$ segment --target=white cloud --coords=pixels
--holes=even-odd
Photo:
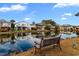
[[[72,13],[65,13],[61,16],[72,16]]]
[[[26,7],[19,4],[17,5],[13,5],[12,4],[11,9],[16,10],[25,10]]]
[[[36,11],[35,10],[26,15],[26,16],[30,17],[29,16],[33,17],[31,16],[35,16]]]
[[[73,6],[79,6],[79,3],[58,3],[56,4],[55,4],[53,8],[60,7],[61,8],[62,7]]]
[[[61,20],[66,20],[67,18],[67,16],[72,16],[72,13],[63,13],[65,14],[61,15]]]
[[[33,11],[28,14],[26,16],[25,14],[24,21],[28,21],[33,20],[35,19],[35,15],[36,11]]]
[[[23,20],[27,20],[25,21],[32,19],[30,18],[26,18]]]
[[[15,5],[12,5],[8,7],[0,7],[0,12],[5,12],[10,11],[14,11],[17,10],[15,11],[20,10],[25,10],[26,8],[26,6],[19,4]]]
[[[62,17],[61,20],[66,20],[68,18]]]

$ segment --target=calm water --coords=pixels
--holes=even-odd
[[[61,37],[62,39],[73,38],[77,37],[77,34],[76,33],[72,33],[70,34],[61,34],[62,36]]]
[[[17,52],[22,52],[26,51],[34,46],[34,41],[38,41],[39,43],[40,39],[38,38],[37,38],[29,33],[20,33],[22,34],[18,34],[4,35],[0,35],[0,55],[10,55],[8,54],[16,52],[19,53]],[[63,39],[74,37],[76,37],[78,36],[74,33],[70,33],[72,34],[64,34],[60,37]]]

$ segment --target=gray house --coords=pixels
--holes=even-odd
[[[10,31],[11,23],[7,21],[2,19],[1,21],[0,19],[0,30],[1,32]]]

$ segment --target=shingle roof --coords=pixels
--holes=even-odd
[[[1,19],[0,22],[4,22],[11,23],[3,19]]]

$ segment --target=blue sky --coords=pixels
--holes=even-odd
[[[12,19],[16,20],[17,21],[25,21],[31,23],[34,21],[38,23],[42,21],[44,19],[51,19],[58,23],[59,24],[68,24],[75,25],[79,25],[79,17],[74,16],[75,13],[78,12],[79,12],[79,4],[75,3],[23,3],[25,4],[21,3],[0,3],[0,19],[4,19],[10,21]]]

